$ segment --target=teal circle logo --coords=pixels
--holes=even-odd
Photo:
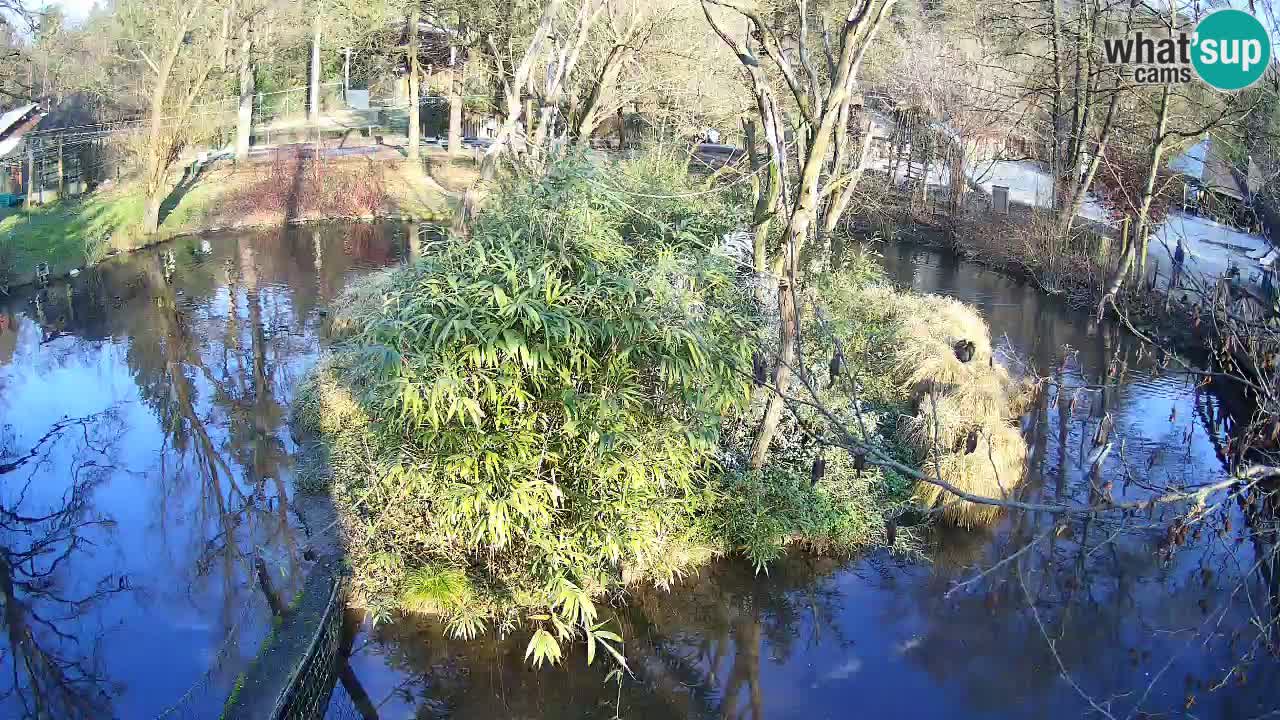
[[[1209,85],[1219,90],[1232,91],[1247,88],[1261,78],[1271,59],[1271,41],[1263,24],[1250,13],[1235,9],[1222,9],[1205,16],[1197,25],[1193,41],[1192,63],[1199,77]]]

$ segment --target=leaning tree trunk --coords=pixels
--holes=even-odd
[[[1065,238],[1070,232],[1075,218],[1079,213],[1098,170],[1107,147],[1112,129],[1119,96],[1119,87],[1118,82],[1112,92],[1095,151],[1084,174],[1073,183],[1070,198],[1060,212],[1059,219],[1059,236]]]
[[[605,99],[617,83],[620,72],[630,54],[629,48],[624,45],[615,45],[607,55],[586,99],[578,112],[574,130],[576,144],[582,147],[589,146],[591,138],[602,121],[601,109]]]
[[[505,116],[496,138],[487,150],[481,163],[481,180],[492,180],[496,174],[499,161],[510,148],[522,116],[521,91],[528,80],[533,63],[539,54],[563,0],[550,0],[544,8],[543,13],[522,59],[515,69],[509,82],[504,77],[503,82]],[[501,56],[491,35],[486,39],[495,60]]]
[[[408,157],[416,162],[421,157],[420,124],[419,83],[419,35],[418,28],[421,10],[416,1],[412,6],[408,21],[409,42],[408,47],[408,67],[409,71],[408,86],[409,93],[408,124]]]
[[[795,201],[784,233],[782,251],[778,259],[780,332],[778,362],[774,375],[773,392],[752,445],[750,462],[753,469],[762,468],[778,430],[795,365],[799,363],[799,319],[795,304],[796,264],[805,242],[814,229],[823,198],[830,193],[820,189],[820,181],[828,169],[828,155],[842,105],[848,97],[866,51],[881,24],[894,4],[894,0],[882,0],[873,8],[873,0],[867,0],[852,7],[840,37],[839,60],[830,59],[830,86],[821,92],[817,71],[813,69],[802,44],[800,59],[807,72],[810,85],[807,91],[801,87],[783,50],[770,33],[763,33],[761,39],[771,60],[781,68],[810,130],[808,138],[798,134],[801,169]],[[741,13],[758,28],[766,27],[763,18],[737,5],[717,0],[702,0],[704,14],[712,28],[735,53],[752,79],[758,101],[767,86],[760,65],[749,48],[717,23],[708,7],[709,3],[724,5]],[[805,3],[800,3],[801,38],[805,25]],[[762,122],[769,123],[769,117],[762,117]]]
[[[238,160],[247,160],[251,142],[253,101],[255,90],[255,78],[251,61],[252,47],[252,35],[246,28],[246,36],[241,45],[238,77],[239,81],[239,103],[237,119],[237,133],[235,155]]]
[[[1130,226],[1129,238],[1126,238],[1124,253],[1107,287],[1099,307],[1099,315],[1104,310],[1106,301],[1114,299],[1127,277],[1135,259],[1136,251],[1139,246],[1146,250],[1145,239],[1161,161],[1169,112],[1170,85],[1166,85],[1163,90],[1159,107],[1156,128],[1153,135],[1153,142],[1145,180],[1135,220]]]

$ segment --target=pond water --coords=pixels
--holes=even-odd
[[[4,609],[0,661],[0,717],[91,718],[217,717],[225,697],[270,628],[270,613],[255,578],[253,558],[262,558],[276,591],[287,600],[298,588],[306,561],[300,549],[305,540],[290,505],[293,443],[286,424],[293,388],[320,351],[325,307],[352,277],[401,260],[406,234],[400,227],[361,225],[184,239],[104,264],[96,271],[38,292],[18,292],[0,303],[0,604]]]
[[[106,264],[101,271],[0,302],[0,589],[4,638],[0,645],[0,717],[213,718],[271,626],[253,560],[261,558],[276,593],[291,598],[308,566],[306,529],[294,509],[288,408],[296,383],[324,347],[326,307],[352,278],[410,255],[413,235],[403,227],[356,225],[190,238]],[[1054,533],[1051,518],[1012,515],[992,532],[939,535],[930,561],[881,551],[843,560],[794,555],[757,576],[743,562],[718,562],[668,593],[638,589],[616,610],[632,674],[609,676],[610,666],[572,653],[558,669],[531,671],[524,660],[525,637],[454,641],[429,621],[377,626],[353,615],[329,717],[819,718],[894,713],[915,717],[1066,717],[1168,713],[1206,718],[1251,718],[1277,708],[1280,673],[1249,622],[1269,617],[1259,562],[1269,550],[1233,504],[1230,529],[1204,526],[1173,554],[1163,553],[1159,517],[1078,524]],[[1023,420],[1033,454],[1028,499],[1087,499],[1093,490],[1084,460],[1103,415],[1114,418],[1116,446],[1099,477],[1117,497],[1136,496],[1148,479],[1199,484],[1222,476],[1223,419],[1216,398],[1157,365],[1132,339],[1000,275],[937,254],[890,246],[879,247],[887,273],[899,284],[976,303],[1008,350],[1058,384]],[[1046,538],[978,582],[955,588],[981,567],[1039,537]]]

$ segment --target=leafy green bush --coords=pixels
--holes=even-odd
[[[536,622],[535,663],[556,658],[548,639],[584,634],[604,643],[610,636],[597,624],[593,599],[637,580],[665,584],[722,548],[713,534],[717,494],[716,456],[722,419],[745,409],[756,322],[727,260],[704,249],[720,241],[714,223],[686,222],[668,232],[624,236],[623,230],[672,215],[637,196],[621,206],[613,185],[590,166],[572,163],[555,168],[546,180],[502,188],[479,217],[471,239],[455,239],[439,254],[353,289],[335,326],[345,341],[300,393],[299,419],[327,440],[336,499],[346,516],[359,590],[374,607],[430,607],[443,613],[462,636],[481,630],[486,619]]]
[[[761,570],[791,547],[828,554],[846,554],[881,542],[885,536],[884,520],[907,502],[915,483],[897,474],[870,466],[858,469],[833,432],[831,420],[811,404],[819,404],[860,442],[876,445],[899,458],[907,459],[908,451],[899,447],[894,432],[899,417],[909,409],[909,397],[893,378],[897,324],[892,305],[881,298],[894,296],[873,258],[858,252],[837,272],[813,274],[808,281],[814,302],[803,302],[801,325],[801,356],[808,383],[795,379],[790,393],[806,402],[793,403],[785,413],[767,465],[760,472],[741,467],[722,475],[721,503],[717,510],[717,534]],[[747,456],[768,392],[759,392],[748,421],[728,422],[722,442],[731,456]],[[832,357],[837,351],[837,338],[841,360],[836,377],[831,375]],[[821,462],[821,471],[815,475],[815,463]]]
[[[580,162],[561,163],[540,180],[514,180],[491,195],[469,238],[455,238],[414,265],[368,278],[348,290],[332,328],[340,344],[303,385],[296,408],[297,421],[319,433],[326,471],[306,474],[313,486],[328,483],[344,519],[359,597],[379,614],[398,609],[441,614],[457,636],[471,637],[497,625],[533,624],[529,653],[535,665],[560,659],[563,640],[586,637],[589,657],[618,639],[599,622],[595,601],[638,582],[666,587],[687,570],[723,553],[742,552],[760,569],[790,546],[844,553],[879,541],[886,509],[903,501],[912,484],[876,469],[858,470],[845,452],[821,448],[805,430],[828,425],[810,408],[792,412],[765,470],[748,471],[745,460],[765,394],[751,389],[751,353],[769,342],[765,323],[734,265],[716,250],[725,232],[743,223],[743,204],[691,177],[683,165],[659,153],[603,168]],[[866,257],[837,275],[814,278],[828,317],[820,322],[807,302],[802,350],[810,377],[824,377],[837,336],[846,355],[874,371],[820,385],[823,405],[874,441],[889,443],[905,396],[889,381],[891,316],[863,293],[879,276]],[[827,470],[817,483],[811,468],[821,454]],[[850,382],[858,386],[861,405],[851,405]]]

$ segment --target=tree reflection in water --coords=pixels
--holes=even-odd
[[[5,607],[39,630],[24,608],[34,608],[38,618],[73,617],[75,626],[57,628],[71,638],[36,633],[40,646],[81,665],[66,670],[78,688],[111,667],[112,681],[85,695],[103,700],[50,706],[42,697],[51,682],[22,680],[4,687],[0,716],[87,717],[151,717],[177,702],[184,713],[216,717],[237,675],[249,664],[271,624],[255,573],[255,559],[264,563],[275,589],[287,601],[298,588],[307,568],[291,496],[291,450],[286,413],[296,381],[319,354],[324,324],[318,309],[333,300],[351,277],[398,259],[397,234],[387,226],[359,225],[353,234],[347,227],[289,228],[211,238],[187,238],[102,264],[71,282],[3,299],[0,324],[0,414],[25,441],[43,434],[21,404],[39,402],[41,413],[55,417],[108,400],[126,403],[117,436],[122,467],[88,467],[75,478],[87,491],[75,501],[92,521],[87,488],[94,488],[98,505],[122,520],[114,534],[96,537],[99,551],[94,562],[63,562],[58,570],[78,592],[64,591],[42,602],[86,600],[99,572],[128,577],[130,592],[112,602],[82,602],[43,612],[15,586],[20,601]],[[40,466],[34,487],[64,487],[73,463],[61,448]],[[0,502],[11,509],[17,487],[13,473],[0,477]],[[13,563],[15,577],[28,569]],[[11,670],[6,652],[0,670]]]
[[[98,657],[99,636],[87,635],[79,619],[89,608],[110,595],[130,590],[126,576],[83,577],[81,559],[105,538],[113,522],[93,512],[92,495],[98,484],[113,470],[110,464],[120,430],[117,413],[109,410],[86,417],[57,422],[31,448],[16,448],[8,443],[0,445],[0,615],[5,640],[0,649],[0,706],[14,705],[27,717],[76,719],[111,717],[114,688]],[[74,458],[69,468],[59,468],[70,475],[69,486],[60,496],[50,497],[38,486],[42,473],[47,472],[54,447]]]

